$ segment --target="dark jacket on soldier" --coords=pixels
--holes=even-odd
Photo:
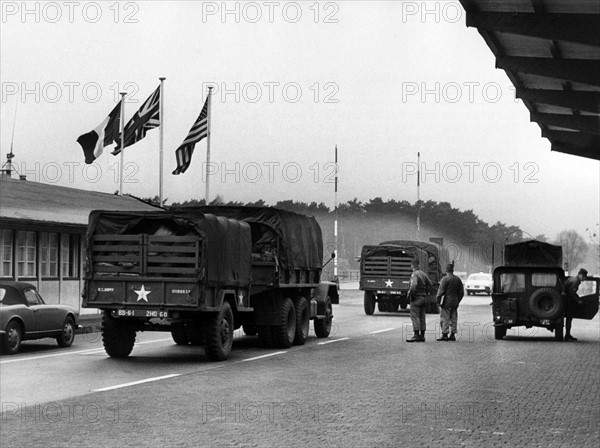
[[[450,273],[449,273],[443,277],[440,283],[436,297],[438,303],[439,305],[443,296],[444,300],[443,308],[457,308],[464,295],[464,291],[463,284],[460,278]]]
[[[568,300],[574,302],[580,302],[580,298],[577,293],[579,287],[581,283],[579,276],[571,276],[573,277],[568,277],[564,284],[564,288],[565,294]]]
[[[408,294],[409,298],[413,300],[420,296],[426,296],[433,285],[431,281],[425,272],[417,268],[412,274],[410,280],[410,284]]]

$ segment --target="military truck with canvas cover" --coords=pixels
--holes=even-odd
[[[294,343],[303,344],[308,336],[309,321],[313,318],[317,337],[329,336],[333,314],[331,304],[338,299],[337,291],[319,283],[322,249],[320,227],[292,236],[288,234],[295,220],[299,229],[309,221],[306,217],[265,208],[253,210],[257,216],[253,224],[240,219],[194,210],[135,212],[95,211],[91,213],[87,235],[86,276],[82,307],[103,309],[102,335],[106,352],[113,357],[126,357],[131,353],[137,331],[169,331],[177,344],[203,345],[207,356],[214,361],[228,358],[233,341],[233,332],[243,324],[260,332],[265,345],[287,347]],[[294,252],[286,251],[292,246],[285,238],[303,241],[294,245]],[[281,275],[280,260],[284,262],[286,273]]]
[[[528,328],[541,327],[553,331],[556,340],[562,340],[566,298],[564,292],[565,273],[562,267],[562,247],[534,240],[505,245],[504,265],[495,269],[493,276],[492,308],[495,339],[503,339],[508,329],[521,326]],[[579,287],[580,304],[572,304],[574,318],[593,319],[598,311],[600,279],[589,277]]]
[[[441,277],[441,269],[439,261],[439,253],[437,247],[431,244],[423,242],[406,240],[385,241],[377,245],[364,245],[361,251],[359,288],[364,291],[364,310],[367,315],[373,315],[376,306],[380,312],[396,312],[399,308],[406,309],[410,302],[408,293],[412,271],[411,262],[413,258],[417,260],[421,269],[428,274],[436,290]],[[427,313],[438,313],[439,309],[435,299],[435,291],[430,291]]]

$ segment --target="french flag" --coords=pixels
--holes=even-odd
[[[104,147],[110,145],[119,138],[120,130],[120,118],[121,102],[119,102],[110,113],[96,128],[89,132],[78,137],[77,142],[82,146],[85,157],[85,163],[90,164],[102,154]]]

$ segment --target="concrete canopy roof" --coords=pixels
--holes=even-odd
[[[551,150],[593,159],[600,160],[600,0],[496,0],[460,0],[467,14],[467,26],[477,28],[496,58],[496,67],[504,70],[516,89],[516,96],[522,100],[530,112],[531,121],[537,122],[542,131],[542,136],[551,142]]]
[[[43,224],[47,223],[67,225],[87,226],[90,211],[98,209],[107,210],[154,210],[158,209],[131,196],[122,196],[34,182],[7,178],[3,178],[0,182],[0,221],[17,221]]]

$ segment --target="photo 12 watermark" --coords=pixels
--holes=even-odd
[[[100,403],[91,401],[85,402],[66,402],[33,403],[1,402],[1,420],[4,425],[16,419],[24,423],[45,424],[49,425],[64,422],[77,424],[86,423],[98,423],[129,424],[138,422],[140,406],[135,402]]]
[[[97,163],[87,164],[80,162],[64,162],[60,163],[56,162],[40,163],[41,162],[29,163],[21,162],[23,163],[13,163],[12,168],[19,176],[30,181],[48,184],[78,184],[82,182],[94,184],[98,183],[106,174],[107,170]],[[134,162],[126,162],[123,166],[122,174],[123,176],[123,183],[134,184],[139,183],[139,165]],[[115,162],[108,166],[109,175],[113,177],[115,183],[119,183],[121,171],[119,162]]]
[[[331,81],[303,83],[292,81],[285,82],[273,81],[250,81],[246,82],[203,82],[201,91],[206,91],[211,88],[214,99],[223,103],[274,103],[278,102],[297,103],[304,100],[316,103],[335,104],[339,103],[340,86],[336,83]]]
[[[246,1],[242,2],[236,1],[209,2],[203,1],[202,6],[202,23],[218,22],[223,23],[248,23],[252,24],[259,23],[281,23],[296,24],[303,21],[315,23],[332,24],[339,23],[340,3],[328,1],[324,2],[286,2],[270,1],[260,2]]]
[[[103,85],[95,81],[82,82],[76,81],[23,82],[3,81],[1,85],[1,99],[3,104],[14,99],[21,103],[72,103],[79,102],[96,103],[108,96],[116,103],[121,100],[121,92],[126,93],[125,103],[138,103],[139,85],[134,82],[114,83],[110,85]]]
[[[342,416],[340,404],[332,402],[321,403],[317,402],[305,403],[288,401],[286,402],[201,402],[199,408],[200,413],[199,419],[202,424],[263,423],[283,424],[288,423],[318,423],[329,424],[342,422]]]
[[[458,103],[477,103],[481,102],[490,103],[497,103],[504,98],[510,98],[513,102],[518,103],[519,101],[516,97],[516,88],[512,85],[504,86],[496,82],[490,82],[482,83],[477,81],[449,82],[426,82],[406,81],[401,83],[401,99],[402,103],[434,103],[436,104],[447,103],[453,104]]]
[[[494,184],[500,182],[504,177],[515,183],[534,184],[539,183],[538,174],[540,170],[539,165],[534,162],[527,162],[523,163],[517,162],[504,166],[497,162],[491,161],[485,163],[465,161],[463,162],[448,162],[444,163],[436,162],[402,162],[401,169],[401,178],[403,183],[416,183],[417,179],[423,184],[430,183],[438,184],[443,182],[452,184],[463,183],[472,184],[482,182]]]
[[[266,182],[271,184],[281,182],[296,184],[303,180],[307,180],[316,183],[334,183],[338,170],[338,165],[332,162],[322,163],[315,162],[307,166],[297,162],[292,161],[283,163],[266,161],[264,162],[248,162],[243,164],[239,162],[229,163],[224,162],[220,163],[212,162],[202,164],[202,175],[203,183],[209,177],[220,180],[223,183],[249,183],[254,184],[262,182]]]
[[[1,1],[1,16],[2,23],[45,23],[49,24],[60,23],[86,23],[95,24],[101,22],[132,24],[139,23],[140,2],[103,1],[95,2],[61,1]]]

